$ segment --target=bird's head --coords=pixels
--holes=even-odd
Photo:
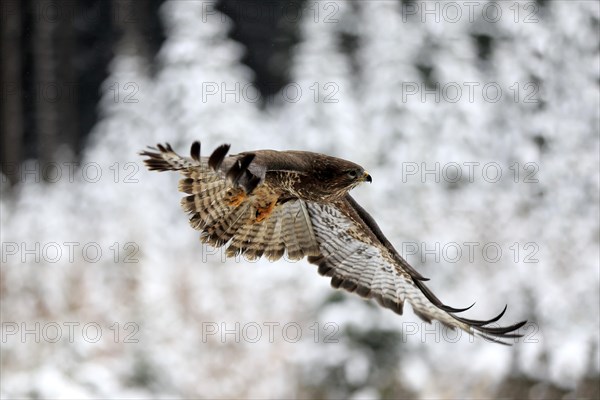
[[[314,173],[314,177],[317,181],[316,183],[329,193],[333,194],[333,197],[339,197],[344,196],[347,192],[363,182],[372,182],[371,176],[359,165],[349,161],[333,157],[327,156],[313,162]]]

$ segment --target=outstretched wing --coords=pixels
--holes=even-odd
[[[305,202],[297,200],[291,200],[278,205],[278,196],[274,189],[265,183],[266,166],[255,160],[255,153],[245,153],[225,157],[230,146],[224,145],[216,149],[210,157],[200,157],[200,143],[196,142],[192,145],[191,158],[184,158],[175,153],[170,145],[157,145],[157,149],[153,148],[140,154],[149,158],[143,160],[149,169],[158,171],[177,170],[185,177],[179,181],[179,190],[187,194],[181,201],[183,209],[190,214],[190,225],[201,232],[201,241],[216,247],[227,245],[226,253],[229,258],[243,253],[247,259],[256,259],[264,256],[273,261],[282,257],[287,250],[287,259],[298,260],[306,256],[319,255],[319,248],[314,235]]]
[[[496,317],[486,321],[471,320],[455,315],[470,308],[456,309],[443,304],[424,283],[427,279],[423,277],[408,264],[397,252],[383,234],[373,218],[348,194],[344,199],[331,204],[307,203],[313,229],[321,251],[320,256],[312,256],[307,259],[312,263],[317,264],[319,273],[331,277],[332,286],[356,293],[365,298],[373,298],[381,305],[402,315],[404,301],[408,301],[416,315],[428,322],[436,320],[453,329],[459,328],[471,334],[475,334],[505,344],[500,340],[521,337],[515,332],[527,322],[525,321],[505,327],[490,327],[489,325],[499,320],[505,312],[507,307]]]
[[[296,260],[308,256],[309,262],[317,264],[319,273],[331,277],[332,286],[354,292],[365,298],[373,298],[382,306],[402,315],[404,301],[408,301],[417,315],[429,323],[435,319],[446,325],[502,343],[502,339],[521,337],[516,332],[526,321],[504,327],[489,326],[502,317],[507,307],[496,317],[486,321],[468,319],[455,315],[468,309],[456,309],[443,304],[424,283],[425,279],[404,260],[385,237],[371,216],[349,195],[333,203],[317,203],[295,198],[280,200],[276,189],[266,183],[265,176],[270,167],[264,157],[255,157],[256,153],[245,153],[225,157],[230,146],[224,145],[216,149],[210,157],[200,157],[200,144],[196,142],[192,145],[191,158],[184,158],[176,154],[168,144],[140,153],[148,157],[144,162],[151,171],[179,170],[184,176],[179,185],[179,190],[187,194],[182,200],[183,209],[191,214],[190,225],[201,232],[201,240],[215,247],[227,246],[227,257],[242,254],[251,260],[266,255],[271,261],[281,258],[286,251],[289,259]]]

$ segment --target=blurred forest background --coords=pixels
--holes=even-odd
[[[514,398],[598,398],[600,394],[600,4],[594,1],[421,2],[417,1],[199,1],[123,0],[101,1],[4,0],[1,4],[2,165],[0,304],[2,326],[0,398]],[[401,318],[353,295],[333,291],[307,262],[224,260],[221,252],[201,246],[178,204],[177,177],[145,172],[136,153],[147,145],[168,141],[182,154],[194,140],[201,140],[204,154],[223,142],[231,143],[233,152],[262,148],[312,150],[346,158],[365,166],[374,178],[374,184],[354,190],[355,196],[374,216],[392,243],[432,282],[430,286],[448,305],[465,306],[477,301],[468,318],[490,317],[508,302],[507,321],[531,320],[514,346],[505,347],[445,331],[439,324],[425,325],[408,308]],[[478,251],[487,243],[502,249],[502,256],[492,260]],[[480,167],[492,163],[501,170],[501,179],[489,179]],[[457,243],[464,255],[455,258],[438,250]],[[466,242],[479,244],[474,258],[466,257]],[[455,179],[441,172],[452,174],[458,164],[463,175]]]

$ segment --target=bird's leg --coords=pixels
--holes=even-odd
[[[275,207],[277,203],[277,200],[274,200],[265,207],[257,207],[256,216],[255,222],[259,223],[264,220],[269,217]]]

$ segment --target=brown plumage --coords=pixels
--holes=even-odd
[[[427,322],[435,319],[452,328],[459,328],[497,342],[522,336],[516,333],[527,321],[504,327],[489,327],[503,316],[506,308],[496,317],[485,321],[467,319],[455,315],[468,309],[456,309],[443,304],[424,283],[425,279],[405,261],[385,237],[373,219],[347,192],[364,181],[371,182],[371,177],[361,166],[346,160],[312,152],[261,150],[227,156],[230,145],[221,145],[208,157],[200,156],[200,142],[194,142],[191,148],[191,158],[184,158],[176,154],[169,144],[161,145],[139,154],[147,157],[144,161],[149,170],[163,171],[177,170],[185,177],[179,182],[179,190],[187,194],[181,201],[183,209],[190,214],[190,225],[201,232],[201,240],[215,247],[226,246],[227,257],[242,254],[250,260],[265,256],[270,260],[277,260],[285,254],[293,261],[308,256],[308,261],[317,265],[319,274],[331,277],[332,286],[356,293],[365,298],[373,298],[381,305],[402,315],[404,300],[408,301],[417,315]]]

